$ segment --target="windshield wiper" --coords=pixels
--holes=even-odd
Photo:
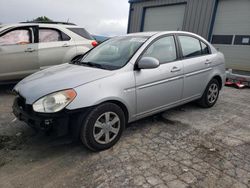
[[[99,64],[91,62],[85,62],[78,60],[72,61],[73,64],[80,65],[84,65],[82,66],[86,65],[92,67],[98,68],[105,69],[101,64]]]
[[[81,63],[81,61],[79,60],[75,60],[71,61],[71,64],[75,64],[80,65]]]
[[[100,64],[99,64],[92,62],[82,62],[82,64],[85,64],[89,66],[98,68],[102,68],[104,67]]]

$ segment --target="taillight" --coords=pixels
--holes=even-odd
[[[96,47],[98,44],[98,42],[94,41],[91,43],[93,47]]]

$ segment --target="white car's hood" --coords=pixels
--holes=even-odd
[[[14,90],[26,99],[26,103],[31,104],[40,98],[48,94],[58,91],[66,89],[74,88],[78,86],[92,82],[99,79],[113,75],[115,73],[112,71],[106,70],[90,67],[78,65],[68,64],[63,64],[61,65],[55,66],[33,74],[27,77],[21,81],[15,86]]]

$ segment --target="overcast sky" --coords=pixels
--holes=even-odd
[[[13,23],[30,20],[40,16],[46,16],[56,21],[66,21],[68,20],[86,28],[90,33],[111,36],[122,34],[126,33],[127,29],[129,6],[128,0],[38,0],[0,0],[0,23]]]

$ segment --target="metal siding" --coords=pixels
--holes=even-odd
[[[207,27],[205,24],[206,23],[201,21],[204,20],[207,18],[208,14],[212,14],[210,12],[213,10],[208,11],[208,9],[205,10],[203,10],[201,11],[200,20],[198,33],[201,34],[205,35],[203,36],[208,36],[209,38],[208,34],[210,32],[204,29]],[[212,1],[203,0],[203,6],[208,7],[211,2]],[[212,7],[211,4],[210,7]],[[212,20],[212,15],[211,18]],[[210,25],[209,26],[210,28]]]
[[[205,23],[204,21],[204,27],[203,25],[204,32],[203,30],[204,35],[208,36],[207,37],[208,40],[209,38],[210,30],[213,26],[214,22],[213,24],[213,17],[216,10],[216,4],[217,0],[209,0],[206,9],[207,7],[206,13],[206,17],[205,15],[206,21]],[[205,11],[204,8],[203,10]]]
[[[182,3],[187,3],[185,13],[183,24],[183,30],[196,33],[208,39],[210,27],[212,20],[213,13],[215,2],[217,0],[148,0],[144,1],[136,0],[130,0],[133,9],[134,9],[131,14],[131,19],[129,27],[129,33],[138,32],[140,32],[142,22],[144,18],[143,17],[143,10],[145,7],[158,6],[168,5]]]
[[[199,31],[200,19],[200,18],[202,10],[202,4],[204,3],[203,0],[198,0],[196,11],[196,15],[195,18],[196,16],[194,23],[194,32],[198,34],[199,34],[198,29]]]
[[[196,14],[198,1],[196,0],[194,0],[189,2],[193,3],[192,4],[192,6],[190,10],[188,11],[191,11],[191,16],[189,18],[188,31],[191,31],[191,29],[194,33],[194,27],[196,16],[197,18]]]

